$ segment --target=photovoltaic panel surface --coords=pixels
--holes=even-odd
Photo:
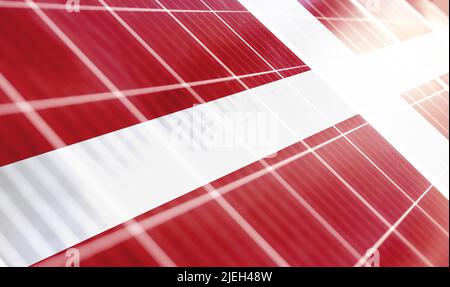
[[[167,8],[189,10],[173,14],[163,11],[163,6],[155,2],[141,7],[159,7],[159,11],[136,12],[132,11],[110,13],[102,3],[94,1],[99,10],[70,13],[63,9],[33,10],[29,8],[1,9],[2,34],[12,41],[2,41],[1,53],[5,56],[1,67],[5,85],[12,85],[20,96],[3,103],[4,114],[21,114],[18,103],[26,101],[60,138],[66,144],[72,144],[149,120],[232,94],[309,70],[307,66],[249,13],[243,13],[239,10],[226,12],[229,16],[219,18],[215,14],[195,12],[209,10],[208,6],[198,1],[186,2],[170,1]],[[7,152],[2,157],[2,165],[51,150],[48,145],[42,144],[40,148],[12,157]],[[243,38],[262,56],[263,60],[226,26],[234,26]],[[14,120],[24,116],[13,116],[9,119],[14,126]],[[63,6],[66,1],[52,1]],[[36,142],[46,141],[36,135]],[[31,64],[40,72],[27,68]],[[131,92],[132,97],[124,99]],[[14,37],[19,32],[22,37]],[[135,6],[140,3],[131,1]]]
[[[397,137],[389,135],[378,120],[368,122],[341,87],[330,79],[327,64],[349,60],[336,78],[342,78],[360,58],[353,55],[389,55],[402,47],[407,55],[434,39],[441,40],[440,30],[448,29],[448,18],[429,1],[347,1],[283,0],[276,4],[265,0],[154,0],[150,1],[88,0],[68,6],[64,0],[0,1],[0,130],[5,137],[0,146],[0,260],[9,265],[66,266],[74,252],[80,254],[81,266],[362,266],[377,252],[382,266],[448,266],[448,200],[445,192],[422,164],[418,164],[396,139],[406,132],[396,129]],[[416,132],[432,136],[424,141],[437,151],[448,144],[448,76],[432,60],[426,68],[416,72],[410,81],[399,75],[397,85],[379,82],[392,97],[392,105],[417,124]],[[235,123],[230,116],[264,115],[269,122],[249,128],[258,135],[275,125],[274,141],[261,148],[244,137],[253,134],[244,130],[248,122]],[[240,144],[215,146],[209,139],[222,136],[224,131]],[[187,145],[172,136],[179,131],[195,142]],[[378,69],[368,61],[365,70]],[[428,129],[429,120],[439,131]],[[392,57],[393,65],[404,65]]]
[[[448,219],[443,216],[448,210],[448,201],[436,190],[360,117],[354,117],[289,147],[279,152],[277,156],[265,161],[270,164],[266,168],[259,161],[211,183],[217,191],[277,252],[291,266],[346,266],[364,263],[359,261],[368,249],[377,244],[377,240],[386,235],[380,249],[388,256],[382,262],[383,266],[445,265],[448,260]],[[210,265],[265,265],[272,266],[278,264],[277,260],[257,248],[258,243],[240,230],[239,223],[233,222],[206,189],[202,188],[140,216],[135,219],[168,254],[177,265],[201,266]],[[128,250],[133,250],[133,255],[144,253],[127,230],[126,223],[76,246],[86,258],[85,266],[96,265],[146,265],[151,266],[159,264],[151,255],[139,256],[124,256]],[[37,266],[55,266],[64,265],[67,258],[64,251],[57,255],[37,264]],[[402,220],[395,232],[389,229],[405,212],[409,214],[408,220]],[[375,186],[367,186],[363,178],[373,177]],[[416,228],[426,228],[430,233],[422,237]],[[428,213],[439,209],[439,217],[435,218]],[[338,172],[343,178],[336,178],[332,172]],[[432,250],[426,248],[430,244],[435,244]]]

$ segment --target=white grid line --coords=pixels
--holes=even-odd
[[[449,131],[449,129],[443,126],[441,122],[434,117],[434,115],[432,115],[430,111],[429,111],[424,107],[420,104],[416,105],[411,107],[417,108],[425,113],[425,114],[429,116],[432,121],[433,122],[443,130],[448,133]],[[403,94],[410,99],[412,101],[414,100],[411,95],[408,92]]]
[[[19,101],[16,103],[6,103],[0,104],[0,116],[17,113],[21,113],[20,106],[23,102],[29,105],[35,110],[42,110],[54,108],[85,104],[116,99],[114,92],[102,92],[97,93],[51,98],[47,98],[35,100],[29,100]],[[193,88],[206,85],[232,81],[236,79],[232,76],[225,77],[182,83],[171,84],[167,85],[153,86],[142,88],[123,90],[118,90],[125,97],[132,97],[156,93],[176,90],[185,88],[188,86]],[[288,68],[284,68],[280,69],[242,75],[236,76],[240,79],[244,79],[257,76],[272,74],[278,72],[282,72],[305,68],[308,68],[307,64]]]
[[[286,16],[308,19],[316,19],[332,21],[353,22],[371,22],[372,20],[364,18],[354,17],[349,18],[347,17],[317,17],[311,16],[307,17],[295,14],[277,13],[270,11],[266,11],[265,14],[276,15],[285,17]],[[165,9],[153,8],[137,7],[115,6],[110,6],[113,11],[118,12],[156,13],[166,13]],[[181,9],[167,9],[169,11],[175,13],[209,13],[213,12],[223,14],[228,14],[232,13],[241,14],[250,14],[250,12],[245,10],[203,10]],[[7,0],[0,0],[0,8],[30,9],[30,6],[23,2],[19,2]],[[46,3],[40,2],[34,4],[42,10],[62,10],[66,11],[67,9],[65,4],[53,3]],[[103,12],[108,10],[104,6],[90,5],[79,5],[80,12],[85,11],[96,11]],[[380,19],[384,22],[410,26],[425,26],[414,22],[404,21],[398,21],[390,19]]]
[[[443,90],[438,91],[419,100],[417,100],[411,103],[410,105],[413,106],[420,104],[423,102],[427,101],[435,97],[442,95],[442,94],[447,91]],[[421,89],[422,94],[425,95],[423,91]]]
[[[421,87],[417,88],[417,90],[426,98],[419,100],[419,103],[423,103],[422,104],[427,101],[427,102],[432,104],[434,108],[436,108],[440,114],[447,118],[447,122],[448,120],[448,113],[445,112],[440,105],[436,104],[433,98],[434,98],[446,92],[445,89],[442,90],[438,92],[432,94],[428,96],[426,95],[425,91],[423,91]],[[417,103],[418,102],[414,103],[413,102],[412,106],[416,105]],[[431,84],[429,83],[426,85],[430,86]]]
[[[364,45],[372,48],[370,49],[373,49],[374,48],[371,42],[372,39],[368,39],[359,33],[357,29],[355,29],[354,25],[350,25],[352,24],[346,26],[351,29],[353,33],[353,34],[357,35],[359,39],[364,41]],[[321,2],[325,4],[325,6],[326,6],[337,15],[339,15],[338,11],[337,11],[326,1]],[[375,39],[378,41],[379,40],[375,33],[371,35],[375,35]],[[307,0],[310,5],[313,5],[310,0]],[[335,2],[338,3],[339,3],[339,1]],[[352,41],[353,43],[353,40],[349,40]]]
[[[433,186],[432,184],[430,187],[426,189],[424,193],[414,202],[398,220],[381,236],[369,250],[376,250],[380,248],[380,247],[387,239],[393,232],[395,232],[398,227],[411,212],[428,193],[432,188]],[[374,253],[367,252],[355,265],[356,267],[360,267],[364,265],[367,261],[370,256]]]
[[[20,110],[26,117],[44,137],[52,146],[56,149],[66,146],[64,142],[56,133],[42,118],[38,113],[34,111],[32,107],[28,104],[27,104],[25,100],[20,94],[3,75],[4,74],[0,73],[0,88],[4,91],[6,95]]]
[[[353,48],[361,53],[362,53],[362,49],[354,43],[353,42],[346,34],[347,33],[342,32],[334,23],[330,22],[329,23],[335,30],[335,31],[345,39],[346,39],[347,43],[350,44]],[[323,13],[312,4],[311,3],[309,0],[306,0],[309,5],[320,15],[322,15],[319,17],[324,17]],[[301,3],[298,4],[301,5]]]
[[[383,44],[384,41],[383,40],[381,37],[379,37],[378,33],[373,33],[372,36],[374,36],[378,41],[378,42]],[[355,12],[350,9],[345,5],[341,5],[346,11],[352,15],[354,15]],[[364,28],[365,27],[368,32],[370,30],[368,29],[373,27],[370,27],[369,27],[366,22],[364,22],[363,23]],[[370,21],[366,21],[372,23],[373,23],[373,20],[371,19],[367,19]],[[337,3],[342,4],[342,2],[338,1],[337,2]],[[351,4],[353,3],[349,2],[347,3]],[[376,28],[376,24],[374,28],[375,30]]]

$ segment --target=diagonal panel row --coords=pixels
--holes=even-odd
[[[10,40],[0,42],[0,71],[8,83],[34,108],[35,102],[46,101],[48,107],[38,108],[38,114],[66,144],[72,144],[139,123],[138,119],[129,112],[111,88],[111,84],[120,91],[134,91],[130,101],[146,119],[152,119],[210,101],[309,70],[307,66],[249,13],[241,13],[244,8],[235,1],[167,1],[175,9],[210,11],[208,5],[212,9],[237,9],[222,19],[213,13],[179,12],[173,17],[163,10],[164,6],[152,1],[109,1],[111,5],[119,5],[158,8],[159,12],[143,12],[122,11],[117,13],[120,21],[102,5],[102,1],[88,1],[82,5],[97,5],[104,10],[90,10],[72,13],[59,9],[47,9],[41,10],[57,28],[49,29],[31,8],[1,8],[0,32]],[[5,134],[17,133],[17,129],[7,129],[13,126],[23,126],[23,130],[34,130],[22,115],[9,115],[22,112],[19,105],[24,104],[2,95],[0,104],[4,104]],[[2,153],[0,157],[2,165],[45,152],[52,149],[43,137],[37,135],[32,137],[34,142],[41,143],[31,147],[28,140],[21,143],[15,154]],[[65,3],[65,1],[34,1],[38,3]],[[72,49],[79,49],[83,61]],[[95,95],[99,100],[87,100],[91,95]],[[199,83],[195,85],[184,84],[192,82]],[[65,42],[60,37],[67,37]],[[243,38],[254,50],[242,40]],[[182,24],[190,31],[183,29]],[[264,62],[258,54],[265,58]]]
[[[435,189],[409,164],[369,125],[361,117],[354,117],[336,126],[344,134],[338,135],[333,127],[304,140],[312,149],[307,149],[303,143],[295,144],[281,151],[267,161],[271,168],[265,168],[260,162],[256,162],[211,183],[214,187],[255,230],[290,266],[353,266],[367,250],[383,239],[378,248],[383,266],[422,266],[427,265],[448,266],[448,201]],[[229,217],[217,203],[211,194],[200,188],[186,195],[135,218],[177,265],[186,266],[223,265],[228,266],[276,265],[241,228],[237,222],[230,221]],[[126,223],[75,246],[80,255],[81,266],[117,265],[122,266],[153,266],[157,263],[139,248],[134,240],[125,230]],[[35,265],[37,266],[64,266],[68,258],[64,251]],[[320,162],[314,153],[319,155],[342,175],[343,179],[357,190],[356,195]],[[368,159],[362,159],[357,153],[357,149],[368,155]],[[405,193],[391,183],[385,180],[390,177]],[[389,224],[384,223],[375,212],[380,212]],[[388,228],[398,221],[398,225],[393,232]],[[287,183],[282,185],[273,170]],[[375,169],[374,165],[381,166],[384,174]],[[286,190],[287,185],[292,187],[292,191]],[[368,205],[373,206],[376,211],[369,209]]]

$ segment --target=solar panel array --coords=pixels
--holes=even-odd
[[[383,266],[446,265],[448,261],[448,201],[371,127],[362,118],[357,116],[281,151],[276,157],[251,164],[210,184],[222,197],[213,197],[207,188],[201,188],[136,218],[134,223],[128,222],[76,246],[84,258],[84,266],[155,266],[163,262],[155,254],[145,255],[145,249],[140,246],[129,230],[129,226],[138,223],[158,244],[172,260],[171,264],[185,266],[225,265],[266,266],[343,266],[364,265],[365,261],[361,260],[369,248],[378,248],[383,256]],[[67,259],[65,252],[61,253],[41,262],[36,266],[64,266]],[[408,220],[403,221],[395,230],[390,229],[406,212]],[[260,234],[261,238],[255,239],[252,233]],[[253,232],[245,232],[249,228],[244,226],[250,225]],[[372,185],[367,185],[367,178],[371,178]]]
[[[448,199],[369,122],[352,110],[320,80],[327,95],[304,93],[305,88],[315,89],[317,84],[307,77],[316,77],[309,63],[243,5],[246,1],[224,0],[82,0],[79,5],[67,6],[67,0],[0,0],[0,132],[5,135],[0,145],[0,258],[9,265],[66,266],[72,251],[80,252],[82,266],[362,266],[377,252],[381,255],[381,266],[449,266],[449,210]],[[244,152],[252,159],[228,169],[226,161],[236,160],[229,149],[220,160],[191,162],[187,150],[171,150],[179,164],[155,163],[175,171],[164,182],[183,181],[176,170],[189,169],[192,178],[204,176],[207,180],[193,189],[184,190],[181,196],[152,208],[132,210],[119,220],[107,221],[99,205],[111,203],[90,201],[80,190],[86,186],[89,193],[96,193],[84,176],[64,169],[63,159],[68,159],[68,166],[90,166],[82,160],[85,153],[97,163],[100,171],[117,178],[153,171],[139,148],[166,135],[137,134],[145,124],[173,116],[200,106],[216,105],[219,110],[229,108],[224,103],[228,100],[236,105],[241,97],[254,99],[250,104],[272,111],[286,111],[278,116],[287,140],[269,157],[252,150]],[[431,33],[436,29],[448,29],[448,19],[431,1],[293,0],[310,12],[310,21],[318,21],[355,54],[361,55]],[[448,74],[402,94],[405,100],[448,139]],[[131,201],[141,189],[156,192],[151,185],[128,182],[120,193]],[[320,125],[313,121],[330,117],[330,109],[335,109],[342,119],[338,122]],[[129,139],[117,144],[116,139],[134,130],[139,140]],[[301,137],[298,131],[314,125],[320,126]],[[222,165],[227,167],[219,177],[212,171]],[[261,91],[279,97],[276,101],[260,95]],[[132,163],[141,161],[143,170],[134,170]],[[212,176],[202,174],[202,168],[211,170]],[[119,208],[132,209],[119,200]],[[87,169],[95,177],[101,173]]]

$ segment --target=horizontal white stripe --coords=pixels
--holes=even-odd
[[[296,0],[281,0],[276,2],[269,0],[240,0],[257,18],[298,55],[344,99],[360,114],[364,117],[404,156],[448,198],[449,182],[448,173],[442,176],[442,172],[449,167],[449,141],[399,96],[405,92],[449,72],[448,62],[449,44],[448,29],[437,30],[432,33],[419,37],[360,56],[355,55],[316,19],[307,18],[310,13]],[[293,15],[295,16],[279,16],[264,11],[273,11],[279,14]]]
[[[322,81],[311,71],[293,77],[268,84],[202,105],[67,147],[39,156],[0,168],[0,181],[6,174],[19,173],[28,179],[30,184],[39,179],[32,170],[49,168],[49,173],[59,170],[58,180],[62,180],[66,184],[60,192],[59,199],[65,197],[69,200],[75,199],[93,207],[85,212],[99,228],[90,229],[77,241],[65,241],[54,248],[54,252],[68,247],[193,190],[253,162],[265,157],[354,115],[353,111]],[[200,134],[206,134],[214,138],[219,138],[224,134],[225,126],[230,126],[237,131],[241,128],[235,125],[235,119],[241,115],[263,116],[262,125],[257,125],[254,131],[259,133],[268,126],[273,127],[271,140],[257,145],[228,145],[224,146],[208,143],[204,146],[193,146],[191,141],[178,141],[174,135],[178,131],[192,131],[195,140],[200,139]],[[171,150],[183,155],[202,178],[192,176],[192,171],[182,166],[177,158]],[[291,88],[294,87],[322,112],[328,116],[327,121]],[[15,186],[6,191],[12,196],[28,186],[15,181]],[[59,215],[64,215],[70,212],[60,207],[56,198],[53,205]],[[30,264],[44,258],[25,254],[21,254]],[[120,202],[122,212],[118,213],[111,202]],[[152,136],[158,133],[167,141],[163,142]],[[15,234],[5,234],[13,243]],[[21,230],[24,238],[30,238],[26,230]],[[201,124],[192,125],[193,119]],[[252,132],[242,132],[245,137]],[[280,118],[273,118],[274,113]],[[271,110],[269,115],[267,105]]]

